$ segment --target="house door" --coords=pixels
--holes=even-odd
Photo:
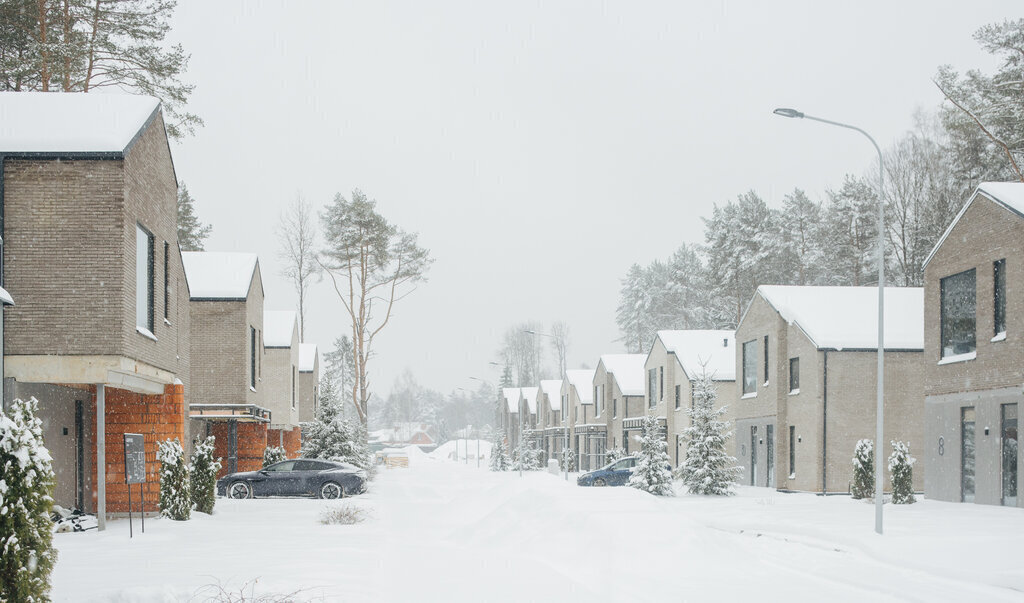
[[[774,476],[774,438],[773,436],[774,426],[769,424],[770,425],[766,425],[766,461],[767,467],[765,479],[765,485],[769,487],[774,487],[775,483]]]
[[[750,485],[753,486],[757,485],[757,426],[751,426],[750,435]]]
[[[961,496],[962,502],[974,502],[975,496],[975,407],[963,407],[961,411]]]
[[[76,507],[80,510],[85,510],[86,492],[84,457],[84,432],[85,428],[84,413],[84,405],[82,400],[75,400],[75,426],[76,448]]]
[[[1002,473],[1002,504],[1008,506],[1017,506],[1017,468],[1018,444],[1017,404],[1012,404],[1003,404],[1001,408],[1002,413],[1001,422]]]

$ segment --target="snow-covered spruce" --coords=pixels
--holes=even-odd
[[[369,460],[365,429],[361,425],[357,425],[345,418],[341,401],[336,394],[331,380],[325,378],[320,381],[321,391],[320,401],[314,420],[304,425],[305,431],[301,456],[305,458],[316,458],[352,464],[364,469],[369,469],[372,465]]]
[[[560,470],[563,471],[575,472],[577,470],[576,465],[576,453],[570,448],[564,448],[560,455]],[[565,468],[568,464],[568,469]]]
[[[635,468],[629,480],[629,486],[660,496],[670,496],[674,495],[666,443],[657,416],[650,414],[643,418],[642,427],[641,446],[636,456],[637,460]]]
[[[159,504],[162,516],[175,520],[182,521],[190,519],[190,515],[192,506],[189,470],[181,444],[179,439],[160,441],[158,447],[157,458],[161,463]]]
[[[264,451],[262,466],[265,467],[287,460],[287,454],[285,448],[281,446],[267,446]]]
[[[508,454],[504,437],[499,433],[492,444],[492,450],[489,462],[489,467],[491,471],[507,471],[512,467],[512,462]]]
[[[204,440],[196,440],[190,460],[190,470],[191,496],[194,510],[212,515],[215,504],[217,474],[221,467],[220,459],[214,459],[214,448],[215,440],[214,436],[210,436]]]
[[[541,460],[542,452],[531,439],[520,443],[516,450],[513,463],[511,467],[513,471],[518,471],[521,463],[523,471],[533,471],[542,469]]]
[[[891,482],[892,500],[893,504],[911,504],[916,502],[912,480],[912,466],[917,459],[910,456],[909,445],[901,441],[892,441],[893,451],[889,457],[888,464]]]
[[[691,494],[725,496],[734,494],[734,486],[742,469],[736,465],[736,459],[726,454],[726,442],[732,435],[729,423],[719,419],[726,411],[725,407],[714,409],[717,392],[709,374],[705,371],[694,382],[693,396],[694,400],[693,408],[688,410],[690,425],[682,432],[687,446],[685,458],[677,473]]]
[[[874,494],[874,466],[873,441],[868,439],[862,439],[857,442],[852,462],[854,469],[853,482],[851,488],[851,494],[854,499],[871,498]]]
[[[53,503],[52,495],[55,483],[50,454],[43,444],[41,422],[35,415],[38,403],[34,397],[27,401],[15,400],[10,408],[10,414],[5,414],[0,406],[0,601],[49,601],[50,575],[56,560],[56,551],[52,544],[52,523],[50,519]]]

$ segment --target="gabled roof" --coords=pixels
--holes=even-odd
[[[520,388],[502,388],[503,397],[507,406],[508,412],[517,415],[520,396]]]
[[[299,363],[298,367],[300,372],[310,372],[314,371],[318,356],[318,352],[317,345],[312,343],[300,343],[299,348]]]
[[[98,153],[123,154],[159,109],[160,101],[154,97],[124,94],[33,92],[0,92],[0,152],[25,153]]]
[[[607,354],[600,357],[599,367],[603,366],[605,371],[612,376],[624,396],[643,396],[645,388],[645,368],[646,354]]]
[[[673,353],[688,377],[695,380],[706,369],[711,375],[713,380],[722,381],[734,381],[736,372],[735,365],[735,331],[729,330],[667,330],[658,331],[657,335],[668,352]]]
[[[980,194],[998,204],[1024,218],[1024,183],[1020,182],[982,182],[952,221],[924,261],[923,266],[927,265],[965,213]]]
[[[522,399],[526,401],[530,414],[536,414],[537,410],[537,397],[539,389],[538,387],[525,387],[520,389]]]
[[[192,300],[245,300],[258,267],[258,258],[256,254],[228,252],[187,252],[182,252],[182,261]]]
[[[263,338],[265,347],[276,348],[286,348],[291,346],[293,339],[293,335],[297,327],[297,313],[291,310],[279,311],[273,311],[269,310],[264,312],[264,329]]]
[[[763,297],[787,322],[797,325],[819,349],[852,350],[868,350],[877,348],[877,287],[768,286],[761,285],[755,294]],[[924,297],[923,288],[887,287],[885,291],[885,348],[897,350],[923,350]]]
[[[566,378],[570,386],[576,389],[578,398],[581,404],[593,404],[593,382],[596,370],[590,369],[566,370]]]
[[[547,396],[549,405],[553,411],[561,411],[561,396],[562,380],[542,380],[540,383],[540,390]]]

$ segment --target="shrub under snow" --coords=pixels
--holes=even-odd
[[[912,466],[916,460],[910,456],[909,444],[899,441],[892,441],[893,450],[888,460],[888,467],[890,474],[892,494],[892,503],[897,504],[911,504],[916,502],[912,481]]]
[[[685,460],[677,472],[691,494],[712,495],[734,495],[733,487],[742,469],[736,465],[736,459],[726,453],[726,442],[732,433],[729,429],[729,422],[719,420],[726,411],[724,407],[716,410],[714,405],[718,395],[710,376],[706,372],[694,381],[694,407],[688,411],[691,421],[683,433],[687,446]]]
[[[508,454],[504,439],[499,433],[492,444],[491,454],[489,462],[489,467],[491,471],[507,471],[512,467],[512,462]]]
[[[267,446],[264,451],[262,467],[266,467],[273,464],[287,460],[287,456],[285,448],[280,446]]]
[[[524,441],[517,447],[512,468],[513,471],[517,471],[521,468],[525,471],[529,471],[540,470],[542,467],[541,462],[542,452],[533,441]]]
[[[851,487],[851,495],[855,499],[871,498],[874,494],[875,469],[874,464],[873,441],[868,439],[861,439],[856,444],[854,456],[852,460],[854,470],[853,483]]]
[[[636,455],[637,461],[636,466],[629,480],[629,486],[657,495],[666,496],[674,495],[671,472],[669,468],[669,457],[667,451],[667,445],[660,429],[658,418],[653,415],[646,415],[643,420],[642,427],[641,446],[639,451]]]
[[[563,471],[575,472],[577,470],[576,463],[576,455],[572,448],[564,448],[560,455],[560,470]],[[568,465],[568,469],[566,469],[566,465]]]
[[[221,467],[220,459],[214,459],[214,447],[215,439],[213,435],[202,441],[197,440],[194,445],[194,449],[190,460],[191,473],[190,477],[192,502],[195,510],[208,514],[212,514],[214,508],[216,496],[216,476]]]
[[[162,516],[175,520],[182,521],[189,519],[192,506],[189,469],[185,461],[185,456],[179,439],[159,441],[157,459],[161,462],[160,479],[160,491],[159,504]]]

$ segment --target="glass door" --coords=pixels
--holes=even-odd
[[[974,502],[975,496],[975,407],[963,407],[961,411],[961,496],[962,502]]]
[[[1003,404],[1001,408],[1001,416],[1002,480],[1002,504],[1008,506],[1017,506],[1017,467],[1018,445],[1018,429],[1017,404],[1011,404]]]
[[[765,485],[769,487],[774,487],[774,438],[773,436],[774,426],[769,424],[770,425],[766,425],[766,461],[767,467]]]
[[[753,486],[757,485],[757,426],[751,426],[750,439],[750,485]]]

